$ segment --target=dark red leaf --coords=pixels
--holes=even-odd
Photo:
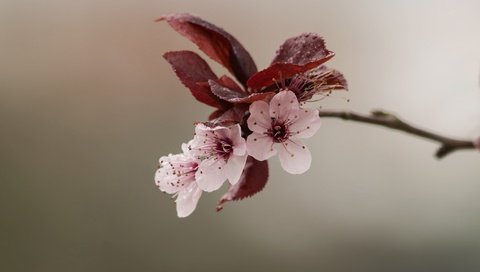
[[[272,64],[277,63],[288,63],[300,65],[305,65],[309,63],[324,59],[324,58],[329,56],[333,53],[327,49],[324,41],[322,37],[317,34],[313,33],[305,33],[300,35],[286,40],[280,47],[277,51],[275,57],[272,62]]]
[[[224,30],[198,17],[187,14],[171,14],[160,17],[157,21],[166,20],[172,28],[182,35],[186,37],[194,43],[206,54],[214,60],[221,64],[231,72],[241,83],[245,85],[248,78],[252,75],[257,72],[256,66],[251,56],[241,44],[231,35]]]
[[[209,121],[216,122],[232,121],[238,123],[242,122],[242,121],[245,116],[245,114],[248,109],[248,105],[246,104],[236,104],[231,106],[231,108],[227,109],[214,111],[209,117]]]
[[[251,103],[258,100],[262,100],[270,96],[274,96],[274,92],[256,93],[248,94],[241,90],[237,90],[231,89],[225,86],[221,82],[213,80],[209,80],[210,87],[212,92],[218,97],[223,100],[227,101],[231,103]]]
[[[217,77],[210,68],[209,66],[200,56],[193,52],[189,51],[176,51],[174,52],[168,52],[163,55],[165,59],[169,62],[178,77],[185,86],[190,89],[193,96],[199,101],[214,107],[221,108],[222,106],[222,101],[211,92],[207,81],[217,79]]]
[[[209,115],[208,120],[210,121],[215,119],[218,118],[224,114],[226,110],[222,109],[218,109],[216,110]]]
[[[248,158],[240,180],[236,184],[231,186],[228,190],[220,199],[217,205],[217,211],[222,210],[225,202],[236,200],[240,200],[247,197],[250,197],[259,192],[264,188],[268,179],[268,161],[258,161],[253,158],[249,156]]]
[[[223,83],[216,80],[209,80],[208,82],[210,86],[212,93],[214,94],[221,99],[227,101],[240,97],[243,97],[247,95],[247,94],[242,91],[231,89],[223,85],[221,84]]]
[[[271,66],[255,74],[248,80],[247,85],[253,89],[260,89],[263,87],[268,86],[288,78],[296,74],[304,72],[314,68],[322,64],[332,58],[335,54],[326,48],[324,40],[316,34],[312,33],[306,33],[296,37],[290,38],[284,42],[277,51],[275,58],[272,62]]]
[[[245,92],[234,80],[229,77],[225,75],[222,75],[218,80],[218,81],[221,85],[238,92]]]

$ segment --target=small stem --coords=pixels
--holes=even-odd
[[[354,112],[344,111],[338,111],[320,110],[319,116],[326,118],[339,118],[345,120],[353,121],[381,126],[401,131],[438,142],[440,146],[435,155],[439,159],[455,151],[463,149],[474,149],[475,147],[473,142],[469,140],[463,140],[455,139],[440,135],[414,126],[407,123],[390,113],[382,111],[374,111],[369,115],[359,114]]]

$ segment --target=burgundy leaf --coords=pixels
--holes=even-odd
[[[248,78],[252,75],[257,72],[256,66],[251,56],[241,44],[231,35],[224,30],[198,17],[187,14],[171,14],[160,17],[157,21],[166,20],[172,28],[182,35],[186,37],[194,43],[206,54],[214,60],[221,64],[231,72],[241,83],[245,85]]]
[[[272,64],[277,63],[288,63],[300,65],[303,65],[323,59],[328,56],[329,56],[333,53],[327,49],[324,41],[322,37],[317,34],[313,33],[305,33],[300,35],[286,40],[280,47],[277,51],[275,57],[272,62]]]
[[[218,109],[216,110],[209,115],[208,120],[210,121],[218,118],[224,114],[226,110],[222,109]]]
[[[218,97],[223,100],[227,101],[231,103],[251,103],[258,100],[263,100],[268,97],[274,95],[274,92],[256,93],[248,94],[241,90],[231,89],[224,85],[223,86],[221,82],[213,80],[209,80],[210,87],[212,92]]]
[[[274,84],[274,83],[288,78],[296,74],[304,72],[314,68],[322,64],[332,58],[335,54],[326,48],[324,40],[316,34],[312,33],[306,33],[286,40],[277,51],[276,55],[272,62],[271,66],[255,74],[248,80],[247,85],[253,89],[257,89]]]
[[[190,89],[191,93],[197,100],[213,107],[222,108],[222,101],[211,92],[208,84],[208,80],[217,79],[217,77],[210,68],[209,66],[200,56],[193,52],[189,51],[176,51],[174,52],[168,52],[163,55],[165,59],[169,62],[178,77],[185,86]]]
[[[265,92],[261,93],[254,93],[247,95],[249,96],[233,99],[229,102],[236,103],[249,103],[249,104],[259,100],[265,100],[270,97],[273,97],[275,94],[275,92]]]
[[[242,91],[232,89],[225,86],[220,82],[217,80],[218,81],[213,80],[209,80],[208,82],[210,86],[212,93],[214,94],[221,99],[228,101],[239,97],[243,97],[247,95]]]
[[[268,161],[258,161],[253,158],[249,156],[248,158],[240,180],[236,184],[231,186],[228,190],[220,199],[217,205],[217,211],[222,210],[225,202],[236,200],[240,200],[247,197],[250,197],[259,192],[264,188],[268,179]]]
[[[234,80],[229,77],[225,75],[222,75],[218,80],[218,81],[221,85],[238,92],[245,92]]]
[[[242,121],[245,116],[245,114],[248,109],[248,105],[246,104],[236,104],[231,106],[231,108],[227,109],[217,110],[212,113],[209,117],[209,121],[216,122],[231,121],[239,123],[242,122]]]

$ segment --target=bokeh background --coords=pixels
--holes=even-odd
[[[281,170],[277,159],[271,160],[271,178],[265,190],[251,199],[227,205],[221,213],[214,212],[215,203],[224,190],[204,195],[195,213],[186,219],[177,219],[172,199],[157,190],[152,180],[160,155],[179,152],[181,143],[192,138],[193,122],[204,120],[212,109],[196,102],[179,82],[162,56],[165,51],[196,48],[164,23],[152,22],[160,15],[172,12],[191,12],[219,25],[234,34],[252,54],[260,69],[268,64],[278,46],[287,38],[303,32],[321,32],[336,57],[328,65],[343,71],[352,90],[320,103],[324,107],[365,111],[380,108],[387,109],[418,125],[456,137],[470,138],[480,135],[480,4],[479,0],[447,1],[328,1],[240,1],[90,0],[74,1],[52,0],[0,0],[0,271],[379,271],[480,271],[480,153],[471,151],[458,152],[440,161],[433,158],[434,143],[385,129],[335,120],[324,120],[324,127],[308,142],[314,157],[311,171],[299,176],[288,175]],[[221,66],[210,62],[219,75],[226,72]]]

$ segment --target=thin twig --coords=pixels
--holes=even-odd
[[[414,126],[407,123],[390,113],[382,111],[374,111],[369,115],[360,114],[347,111],[338,111],[320,110],[320,116],[326,118],[339,118],[345,120],[367,123],[390,128],[428,139],[438,142],[440,146],[435,155],[439,159],[455,151],[463,149],[474,149],[475,147],[471,140],[463,140],[455,139],[440,135]]]

